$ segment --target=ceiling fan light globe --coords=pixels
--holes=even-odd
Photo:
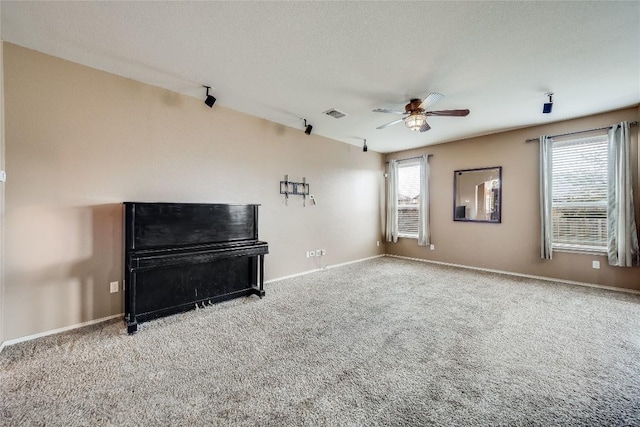
[[[422,115],[416,114],[412,114],[405,119],[405,125],[410,129],[413,131],[419,131],[426,121],[426,118]]]

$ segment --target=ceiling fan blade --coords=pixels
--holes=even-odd
[[[470,110],[466,109],[461,109],[457,110],[447,110],[431,111],[427,111],[424,115],[431,116],[466,116],[469,114]]]
[[[389,113],[398,114],[406,114],[406,111],[393,110],[387,109],[374,109],[373,112]]]
[[[419,130],[420,132],[424,132],[429,130],[431,128],[429,124],[426,121],[421,127]]]
[[[403,118],[402,118],[380,126],[375,129],[382,129],[387,127],[398,123],[403,121],[405,119]]]
[[[419,107],[419,108],[426,109],[432,106],[442,99],[444,96],[443,94],[435,92],[428,94],[427,96],[422,102]]]

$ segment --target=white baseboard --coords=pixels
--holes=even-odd
[[[369,260],[378,258],[386,256],[383,254],[379,255],[374,256],[346,262],[338,264],[330,265],[325,268],[330,269],[347,265],[361,262]]]
[[[268,280],[263,283],[267,284],[279,281],[297,277],[305,275],[324,270],[325,269],[330,269],[351,264],[361,262],[372,259],[383,257],[386,256],[383,254],[374,256],[360,259],[332,265],[326,266],[325,268],[321,268],[310,270],[295,274],[277,278]]]
[[[589,287],[609,290],[634,294],[640,294],[640,291],[631,289],[601,285],[584,282],[574,281],[550,277],[532,275],[520,273],[477,267],[443,262],[403,256],[387,254],[385,256],[422,262],[454,267],[472,270],[488,272],[532,279],[556,282],[567,284]]]
[[[488,272],[507,275],[562,283],[629,293],[636,294],[640,294],[639,290],[628,289],[601,285],[584,282],[573,281],[555,278],[518,273],[500,270],[483,268],[451,263],[387,254],[383,254],[328,266],[325,268],[330,269],[348,265],[386,256],[396,258],[454,267],[472,270]],[[6,347],[12,345],[55,334],[110,320],[116,318],[121,318],[125,315],[122,313],[105,317],[40,333],[14,339],[5,341],[0,344],[0,352]],[[310,274],[324,269],[314,269],[299,273],[269,280],[264,282],[266,284]]]
[[[47,336],[56,334],[83,327],[103,322],[117,318],[123,318],[124,314],[120,312],[120,314],[113,315],[80,323],[60,328],[39,333],[27,336],[5,341],[0,345],[0,352],[7,346],[16,344]]]

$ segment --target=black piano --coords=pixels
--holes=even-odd
[[[264,255],[268,253],[268,244],[258,240],[258,205],[252,204],[142,203],[138,202],[124,202],[125,261],[125,318],[129,334],[137,331],[138,323],[164,316],[193,309],[197,306],[219,302],[242,296],[253,295],[264,296],[263,281]]]

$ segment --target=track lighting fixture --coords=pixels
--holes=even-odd
[[[548,92],[544,95],[548,96],[549,100],[549,102],[548,103],[544,103],[542,112],[545,114],[547,114],[551,113],[553,105],[553,94],[552,92]]]
[[[307,121],[306,119],[302,119],[304,120],[305,131],[303,132],[308,135],[310,135],[313,127],[309,124],[308,126]]]
[[[206,89],[206,98],[204,102],[205,104],[211,108],[212,108],[215,102],[216,102],[216,98],[209,94],[209,91],[210,87],[208,86],[204,86]]]
[[[364,139],[363,152],[367,152],[368,150],[367,144],[366,143],[366,139]]]

